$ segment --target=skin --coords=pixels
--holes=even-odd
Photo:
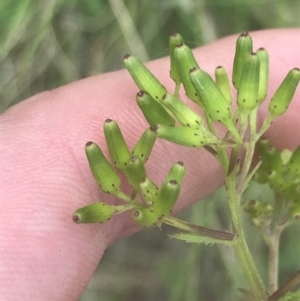
[[[0,295],[3,300],[32,300],[77,300],[86,286],[106,248],[116,240],[139,229],[131,220],[129,213],[117,216],[105,224],[79,225],[72,222],[71,215],[78,208],[99,200],[110,203],[119,203],[112,197],[103,195],[92,177],[84,151],[84,144],[90,140],[99,144],[107,153],[102,127],[105,118],[112,118],[118,122],[131,148],[147,126],[135,102],[135,96],[138,90],[127,72],[123,70],[85,79],[51,91],[40,93],[9,109],[0,116],[0,258]],[[187,165],[187,172],[179,201],[175,211],[179,211],[213,191],[223,183],[223,179],[218,162],[203,150],[191,150],[159,140],[147,164],[148,175],[159,184],[172,164],[180,159]],[[254,41],[254,49],[264,46],[270,53],[270,84],[268,100],[290,69],[299,66],[300,40],[300,29],[255,32],[251,34]],[[280,148],[287,147],[293,150],[300,142],[299,133],[300,91],[298,87],[295,98],[286,114],[275,121],[268,135],[274,145]],[[223,65],[231,75],[236,36],[232,36],[195,50],[195,55],[201,67],[212,74],[216,66]],[[171,92],[174,86],[169,77],[169,60],[165,58],[147,64],[149,68]],[[259,115],[264,116],[268,106],[263,105]]]

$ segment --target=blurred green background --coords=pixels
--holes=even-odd
[[[136,1],[106,0],[68,0],[24,0],[20,1],[0,0],[0,32],[1,36],[0,59],[0,112],[28,97],[44,90],[48,90],[92,75],[123,68],[123,55],[128,52],[134,54],[144,61],[168,55],[168,36],[174,32],[180,32],[190,46],[195,47],[230,34],[268,28],[300,27],[300,0],[142,0]],[[247,284],[231,249],[217,246],[188,245],[174,240],[169,240],[163,232],[155,229],[148,229],[118,242],[108,250],[80,300],[85,301],[137,300],[141,301],[160,300],[179,301],[190,300],[237,300],[239,287],[247,287]],[[183,214],[185,218],[200,224],[220,229],[230,227],[224,196],[221,189],[210,197],[211,202],[201,202]],[[300,231],[295,227],[285,232],[283,236],[280,261],[281,269],[281,279],[284,280],[296,271],[300,249],[299,243],[291,237],[299,237]],[[251,245],[264,277],[266,277],[267,250],[257,231],[249,226],[247,230]],[[248,191],[261,199],[272,199],[272,195],[266,187],[257,186]]]

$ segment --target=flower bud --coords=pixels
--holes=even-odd
[[[131,156],[130,152],[126,143],[119,127],[117,123],[111,119],[107,119],[104,124],[104,132],[107,144],[108,149],[110,156],[114,163],[117,168],[121,170],[125,168],[128,161],[130,160]]]
[[[112,206],[102,202],[98,202],[78,209],[75,211],[72,217],[74,222],[77,223],[102,223],[110,219],[114,213],[115,211],[115,206]]]
[[[229,105],[230,106],[231,106],[232,100],[230,85],[228,76],[226,71],[224,67],[220,66],[215,69],[215,75],[216,83],[220,90],[223,94]]]
[[[169,39],[169,44],[170,62],[171,67],[170,72],[170,76],[174,81],[178,86],[180,83],[180,79],[178,65],[175,59],[174,51],[176,46],[184,43],[184,41],[181,35],[177,33],[175,33],[171,35]]]
[[[136,98],[138,105],[147,121],[152,126],[156,124],[173,125],[175,125],[175,121],[171,115],[165,110],[163,106],[152,98],[147,92],[141,91],[136,95]]]
[[[199,68],[197,63],[191,50],[188,46],[182,43],[178,45],[177,45],[174,51],[174,53],[175,61],[177,65],[179,70],[180,80],[182,83],[184,87],[184,89],[188,98],[197,103],[199,103],[199,99],[196,91],[194,87],[191,82],[189,75],[190,69],[195,68],[195,67]]]
[[[138,156],[142,161],[144,163],[148,160],[156,139],[156,135],[155,134],[151,129],[152,128],[148,128],[143,134],[138,141],[134,147],[132,153],[132,155]]]
[[[169,110],[170,110],[177,120],[184,126],[186,126],[194,128],[199,128],[202,123],[202,118],[197,114],[189,107],[176,97],[168,93],[163,97],[162,104]]]
[[[259,58],[260,62],[259,84],[257,99],[258,104],[261,104],[265,99],[267,95],[268,86],[269,72],[269,56],[267,51],[263,48],[259,48],[256,52]]]
[[[260,61],[258,56],[256,53],[252,53],[245,57],[243,65],[244,65],[243,72],[241,75],[238,92],[238,96],[237,101],[239,109],[242,111],[250,112],[258,105],[257,102],[259,84],[260,66]]]
[[[299,82],[300,76],[300,70],[297,68],[293,68],[287,75],[275,93],[269,104],[269,111],[272,117],[275,118],[285,113],[293,97]]]
[[[120,178],[114,169],[105,157],[100,148],[97,144],[89,141],[86,145],[85,150],[91,170],[94,177],[97,182],[103,191],[103,192],[108,193],[115,195],[120,191],[120,185],[121,181]]]
[[[135,57],[127,53],[124,57],[124,63],[126,68],[129,72],[134,81],[140,90],[148,92],[154,99],[158,101],[162,99],[162,98],[167,92],[166,88],[162,85],[159,81],[146,67],[142,62]]]
[[[142,226],[148,227],[152,226],[156,223],[157,219],[157,216],[155,212],[150,208],[147,208],[141,207],[133,210],[132,215],[132,219],[138,224]]]
[[[239,37],[237,40],[236,45],[236,50],[234,59],[233,72],[233,84],[236,89],[239,91],[241,78],[244,71],[244,67],[245,59],[248,55],[252,53],[253,49],[252,43],[252,39],[248,32],[243,32]]]
[[[159,217],[170,214],[170,213],[176,202],[178,198],[180,191],[180,187],[181,185],[175,180],[170,180],[168,181],[164,181],[164,182],[159,189],[158,192],[156,199],[152,206],[154,211],[157,216],[158,217]]]

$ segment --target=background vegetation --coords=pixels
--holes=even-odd
[[[123,68],[122,58],[125,52],[133,53],[144,61],[168,55],[168,35],[179,31],[193,48],[224,36],[246,30],[257,30],[267,28],[300,27],[300,0],[141,0],[137,1],[106,0],[24,0],[20,1],[0,0],[0,33],[1,37],[0,58],[0,112],[26,98],[41,91],[51,89],[91,75]],[[230,248],[220,251],[218,246],[207,247],[190,245],[167,239],[164,233],[154,229],[149,229],[116,243],[107,251],[102,262],[79,301],[137,300],[141,301],[152,300],[236,300],[237,288],[247,286],[239,266],[234,260],[234,255]],[[221,190],[211,197],[214,201],[199,203],[183,214],[190,216],[190,220],[217,228],[226,227],[228,223]],[[300,249],[300,243],[291,237],[299,237],[300,231],[295,227],[286,231],[282,239],[281,260],[282,280],[296,271]],[[249,237],[254,254],[260,254],[259,260],[262,272],[266,270],[266,249],[255,229],[249,227]],[[272,194],[264,186],[249,190],[255,197],[272,198]]]

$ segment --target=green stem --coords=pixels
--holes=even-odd
[[[244,162],[238,184],[238,188],[237,189],[240,197],[243,191],[245,181],[249,172],[253,157],[255,149],[255,146],[257,141],[255,131],[256,133],[256,131],[256,130],[257,108],[250,113],[250,140],[247,149]]]
[[[242,220],[240,208],[240,197],[237,193],[234,173],[226,178],[226,185],[228,192],[229,203],[231,212],[234,231],[236,233],[239,235],[237,242],[234,246],[236,252],[242,266],[246,274],[250,284],[252,292],[255,297],[255,300],[260,301],[267,300],[265,288],[263,283],[260,277],[254,261],[247,244],[242,223]]]
[[[223,172],[226,174],[228,169],[228,158],[226,154],[225,149],[219,146],[216,146],[217,154],[218,159],[221,164]],[[216,136],[216,134],[211,120],[205,110],[203,110],[203,111],[205,115],[207,125],[210,132]]]
[[[257,142],[259,138],[268,130],[272,123],[274,119],[274,117],[273,117],[269,114],[266,118],[263,124],[259,130],[256,135],[255,139]]]
[[[282,227],[275,226],[273,231],[271,235],[267,236],[268,235],[264,235],[264,237],[269,249],[268,270],[268,284],[269,293],[274,293],[278,288],[278,271],[279,249],[279,244],[280,238],[282,231]]]

